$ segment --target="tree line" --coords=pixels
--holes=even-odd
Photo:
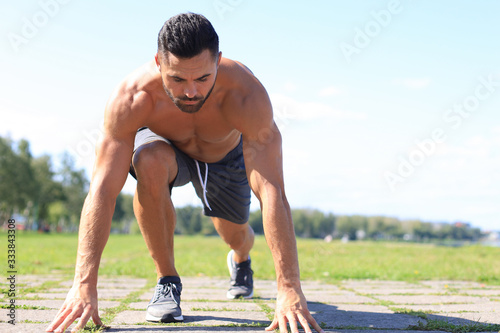
[[[18,224],[29,230],[71,232],[75,232],[78,228],[81,211],[88,189],[89,183],[84,170],[75,167],[74,159],[67,152],[62,155],[56,169],[50,155],[32,157],[29,142],[25,140],[16,141],[0,137],[0,212],[1,224],[6,222],[11,216],[17,216],[20,220]],[[401,240],[425,241],[440,240],[478,240],[481,236],[481,230],[466,223],[438,223],[415,220],[402,220],[392,217],[381,216],[337,215],[313,209],[292,209],[292,217],[297,236],[308,238],[341,238],[345,240]],[[216,231],[210,219],[202,214],[202,207],[192,206],[176,208],[177,219],[176,234],[192,234],[215,235]],[[133,212],[133,195],[121,193],[117,199],[112,224],[112,232],[121,233],[134,233],[139,231]],[[250,213],[249,223],[257,234],[263,234],[262,216],[259,210]]]
[[[12,216],[16,215],[22,218],[21,224],[26,228],[33,229],[47,230],[51,227],[62,230],[74,229],[78,226],[81,210],[88,188],[89,182],[83,169],[76,169],[73,157],[66,153],[62,155],[59,168],[55,172],[52,159],[48,154],[37,157],[32,156],[29,142],[25,140],[15,142],[8,138],[0,137],[0,213],[1,221],[5,221]]]

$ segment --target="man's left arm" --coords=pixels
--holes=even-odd
[[[290,208],[285,194],[282,161],[282,144],[281,135],[272,117],[272,109],[270,103],[265,98],[257,103],[254,115],[244,127],[243,136],[243,147],[245,162],[249,184],[256,196],[260,201],[263,219],[263,225],[267,243],[273,256],[277,280],[278,292],[276,308],[274,320],[266,330],[273,330],[279,327],[281,332],[287,332],[287,323],[289,323],[292,333],[298,332],[298,324],[302,325],[306,332],[311,332],[310,323],[317,332],[323,332],[308,310],[306,300],[301,289],[299,267],[295,235]]]

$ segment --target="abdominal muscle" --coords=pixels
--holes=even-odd
[[[221,160],[240,143],[241,133],[236,130],[232,130],[226,137],[216,141],[207,141],[195,135],[189,138],[183,140],[179,140],[169,139],[177,148],[196,160],[209,163],[213,163]]]
[[[177,122],[175,127],[165,126],[157,126],[157,124],[151,124],[149,127],[151,131],[167,139],[180,150],[195,159],[202,162],[213,163],[221,160],[232,150],[238,145],[240,141],[241,134],[237,129],[223,128],[217,128],[208,123],[206,126],[196,129],[196,126],[190,126],[184,122],[184,123]]]

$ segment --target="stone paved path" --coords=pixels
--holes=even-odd
[[[318,322],[329,332],[347,332],[351,333],[371,331],[384,332],[418,331],[417,327],[428,327],[434,321],[456,325],[490,324],[490,328],[500,332],[500,286],[491,286],[470,282],[424,281],[416,283],[385,281],[362,281],[354,280],[342,282],[336,285],[327,285],[311,281],[303,281],[303,288],[309,303],[309,308]],[[101,277],[99,282],[100,310],[110,327],[107,332],[147,333],[169,331],[178,333],[191,332],[264,332],[264,327],[270,324],[269,315],[273,313],[276,290],[276,284],[271,281],[255,281],[255,298],[251,300],[228,301],[225,297],[228,281],[224,278],[183,278],[182,309],[186,321],[182,324],[153,324],[145,321],[145,309],[153,291],[153,285],[148,285],[147,280],[123,277],[110,278]],[[71,285],[71,281],[61,281],[55,276],[19,276],[17,281],[18,295],[16,299],[15,326],[8,323],[10,310],[6,306],[10,300],[4,295],[0,296],[0,302],[4,305],[0,312],[0,332],[42,332],[55,315]],[[7,285],[3,280],[0,285],[4,290]]]

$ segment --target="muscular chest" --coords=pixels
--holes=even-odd
[[[215,105],[207,103],[198,113],[190,114],[181,111],[174,106],[164,103],[167,105],[160,105],[147,125],[152,131],[173,141],[181,143],[186,143],[192,141],[197,141],[207,143],[217,143],[223,141],[235,131],[234,127],[229,124],[222,114],[221,110]]]

